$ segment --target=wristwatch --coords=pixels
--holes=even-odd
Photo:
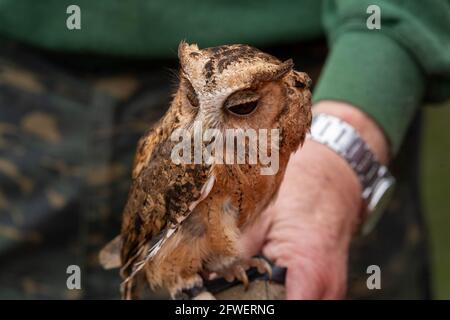
[[[362,187],[362,197],[365,207],[363,211],[362,224],[361,231],[363,235],[367,234],[373,229],[387,205],[392,197],[395,186],[395,179],[390,173],[387,167],[380,164],[371,150],[355,129],[351,125],[336,117],[327,114],[319,113],[313,116],[311,131],[307,138],[325,145],[334,151],[346,160],[353,169],[357,175]]]

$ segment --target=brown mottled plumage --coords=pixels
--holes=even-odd
[[[180,84],[169,110],[157,126],[149,131],[139,142],[133,169],[133,182],[123,214],[122,234],[100,254],[100,261],[109,268],[121,260],[121,273],[124,279],[123,298],[130,298],[138,275],[144,275],[151,287],[165,287],[174,296],[183,290],[202,284],[201,273],[212,272],[225,275],[230,271],[243,281],[241,265],[250,262],[241,257],[239,236],[245,226],[256,219],[261,211],[274,199],[284,175],[285,169],[291,153],[296,151],[305,138],[311,122],[310,79],[305,73],[294,71],[292,61],[281,62],[273,57],[247,45],[228,45],[200,50],[197,46],[182,42],[179,47],[180,71]],[[279,158],[279,171],[274,175],[260,175],[261,164],[176,164],[170,159],[174,143],[170,138],[173,131],[178,128],[192,130],[193,122],[201,119],[203,128],[215,128],[223,131],[229,128],[280,129]],[[231,112],[235,107],[248,109],[239,115]],[[120,260],[111,252],[121,248]]]

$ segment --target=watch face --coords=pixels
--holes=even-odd
[[[395,179],[392,177],[385,177],[379,181],[375,187],[367,207],[368,215],[364,224],[362,228],[362,234],[365,235],[369,233],[375,226],[383,213],[389,204],[393,196],[395,188]]]

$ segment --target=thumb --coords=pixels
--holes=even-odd
[[[317,270],[311,263],[305,262],[305,263],[293,265],[287,268],[286,279],[285,278],[286,298],[288,300],[316,300],[324,298],[325,288],[324,280]]]
[[[285,282],[286,294],[286,299],[291,300],[308,300],[331,299],[341,299],[345,298],[347,275],[347,269],[345,257],[340,258],[338,257],[321,257],[323,258],[316,257],[320,259],[302,259],[298,258],[288,264]]]

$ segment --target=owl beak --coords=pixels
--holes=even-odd
[[[312,85],[312,80],[306,73],[302,72],[295,71],[294,73],[295,87],[302,88],[310,89]]]

